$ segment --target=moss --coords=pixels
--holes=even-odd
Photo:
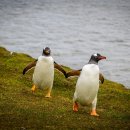
[[[89,129],[93,130],[104,129],[114,129],[121,130],[130,129],[130,90],[126,89],[123,85],[107,80],[106,79],[104,84],[100,86],[98,97],[97,111],[101,116],[96,118],[90,116],[89,113],[91,106],[85,107],[80,106],[79,112],[75,113],[72,110],[72,99],[77,78],[65,79],[63,75],[56,70],[55,71],[55,76],[53,89],[52,94],[52,98],[48,99],[44,98],[43,91],[39,90],[38,89],[36,93],[32,94],[30,90],[32,83],[32,76],[33,70],[29,72],[23,76],[22,73],[23,68],[30,62],[36,60],[27,55],[15,53],[12,54],[4,48],[1,47],[0,50],[0,106],[0,129],[2,130],[11,129],[9,130],[22,129],[30,129],[34,130],[39,129]],[[64,68],[68,71],[71,70],[67,67]]]

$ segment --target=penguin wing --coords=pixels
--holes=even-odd
[[[78,70],[73,70],[69,72],[65,75],[67,75],[67,78],[73,76],[79,76],[82,70],[82,69]],[[100,72],[99,74],[99,79],[102,84],[104,83],[104,77]]]
[[[99,72],[99,79],[102,84],[104,83],[104,77],[101,72],[100,74]]]
[[[27,65],[23,70],[23,75],[33,68],[34,67],[36,66],[37,60],[35,60],[35,61]]]
[[[67,78],[71,76],[79,76],[82,69],[78,70],[73,70],[67,73]]]
[[[61,65],[57,64],[54,60],[54,68],[55,68],[64,74],[65,77],[67,78],[66,72]]]

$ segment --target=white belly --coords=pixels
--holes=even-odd
[[[52,57],[46,57],[42,56],[38,58],[38,61],[35,68],[33,76],[33,81],[35,85],[39,88],[44,89],[51,88],[53,86],[54,74],[54,62]]]
[[[86,105],[92,103],[92,102],[96,96],[99,88],[99,69],[97,65],[93,64],[87,64],[89,65],[85,65],[82,70],[81,74],[78,79],[76,86],[76,89],[74,95],[74,99],[80,103],[82,105]]]

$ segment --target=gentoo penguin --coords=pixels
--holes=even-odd
[[[67,73],[66,74],[66,78],[68,78],[72,76],[79,76],[82,70],[83,69],[78,69],[80,70],[72,70]],[[100,72],[99,74],[99,79],[100,83],[102,83],[103,85],[104,81],[104,77]]]
[[[99,86],[99,72],[98,61],[103,60],[101,59],[106,59],[106,57],[105,56],[101,56],[101,55],[97,53],[98,54],[93,54],[90,59],[87,65],[83,66],[82,70],[79,77],[78,78],[76,85],[75,91],[73,99],[73,111],[78,111],[78,102],[81,105],[85,106],[89,104],[92,104],[92,108],[91,115],[94,116],[99,116],[96,112],[97,97]]]
[[[33,80],[34,85],[33,86],[31,90],[32,90],[33,93],[36,89],[37,88],[44,89],[42,90],[47,90],[47,93],[45,97],[48,97],[49,98],[51,94],[52,86],[53,88],[54,72],[54,67],[56,68],[64,74],[66,78],[66,73],[64,69],[59,65],[55,62],[51,55],[51,51],[49,47],[46,47],[43,51],[42,55],[36,60],[25,67],[23,71],[23,75],[29,70],[33,67],[35,67],[32,80]]]

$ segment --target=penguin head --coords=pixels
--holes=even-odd
[[[99,61],[103,59],[106,59],[106,57],[99,54],[100,53],[96,53],[92,55],[89,61],[90,64],[93,63],[97,64],[98,62]]]
[[[43,50],[43,51],[42,55],[49,56],[51,53],[51,51],[49,47],[45,47]]]

